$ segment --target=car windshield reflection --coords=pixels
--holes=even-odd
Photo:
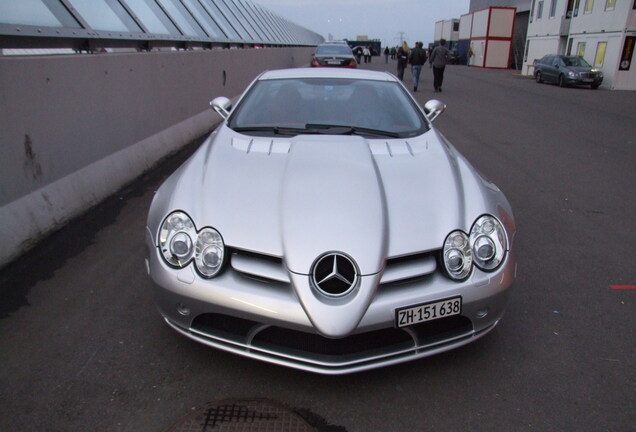
[[[318,55],[352,55],[351,48],[347,45],[322,45],[317,48],[315,54]]]
[[[590,68],[591,66],[588,62],[581,57],[576,56],[574,57],[567,57],[563,58],[563,60],[566,66],[573,67],[585,67]]]
[[[391,137],[410,137],[420,135],[428,130],[428,125],[421,112],[401,86],[393,82],[336,78],[313,78],[309,79],[275,79],[258,81],[236,108],[229,120],[229,127],[238,132],[247,134],[264,136],[279,135],[294,135],[304,133],[341,135],[348,134]]]

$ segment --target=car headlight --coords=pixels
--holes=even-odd
[[[469,237],[462,231],[455,231],[448,235],[444,243],[443,256],[444,265],[449,276],[455,280],[463,280],[468,277],[472,269],[472,252],[469,241]]]
[[[174,212],[165,219],[161,227],[159,234],[159,246],[162,254],[167,263],[176,267],[183,267],[187,265],[193,256],[194,250],[194,239],[196,239],[196,230],[192,221],[184,212]]]
[[[574,78],[578,77],[578,73],[573,71],[569,71],[568,74],[570,77]]]
[[[507,241],[506,234],[502,225],[495,217],[484,215],[477,219],[473,225],[469,235],[460,230],[454,231],[448,235],[444,243],[443,254],[443,261],[447,274],[454,280],[461,281],[466,279],[471,273],[473,264],[485,271],[493,271],[503,262],[507,247]]]
[[[477,219],[472,228],[469,239],[474,259],[474,263],[481,269],[487,271],[491,271],[495,269],[500,265],[504,258],[507,246],[506,234],[502,225],[496,218],[488,215],[484,215]]]
[[[215,230],[211,228],[204,228],[198,235],[195,252],[195,259],[196,267],[203,276],[210,278],[216,275],[221,269],[224,258],[224,245],[220,234]]]
[[[162,255],[166,262],[173,267],[182,268],[186,266],[193,260],[197,269],[202,276],[210,278],[218,274],[224,261],[225,249],[223,240],[219,232],[209,226],[197,232],[194,223],[186,213],[178,211],[168,215],[162,224],[159,233],[159,247]]]

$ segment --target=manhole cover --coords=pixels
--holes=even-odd
[[[228,431],[237,432],[317,432],[316,428],[312,427],[303,417],[286,407],[275,402],[263,399],[232,399],[209,404],[181,419],[168,428],[163,432],[224,432]]]

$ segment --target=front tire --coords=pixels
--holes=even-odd
[[[598,89],[598,88],[600,85],[601,84],[593,83],[595,84],[591,84],[591,89]]]
[[[541,74],[541,72],[536,72],[535,77],[535,81],[538,83],[542,83],[543,81]]]
[[[565,80],[564,75],[559,75],[558,80],[558,85],[561,87],[566,87],[566,83]]]

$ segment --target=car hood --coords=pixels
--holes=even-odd
[[[476,217],[485,213],[497,214],[497,208],[503,208],[510,212],[508,203],[497,188],[477,174],[435,128],[420,137],[405,139],[367,139],[357,136],[300,135],[292,138],[245,137],[221,125],[185,164],[170,177],[157,192],[149,214],[148,227],[155,234],[164,217],[172,211],[181,210],[189,214],[198,229],[211,225],[222,234],[226,246],[283,258],[289,272],[308,275],[316,258],[329,251],[342,252],[356,260],[361,276],[381,273],[387,258],[440,249],[447,235],[456,228],[468,232]]]

